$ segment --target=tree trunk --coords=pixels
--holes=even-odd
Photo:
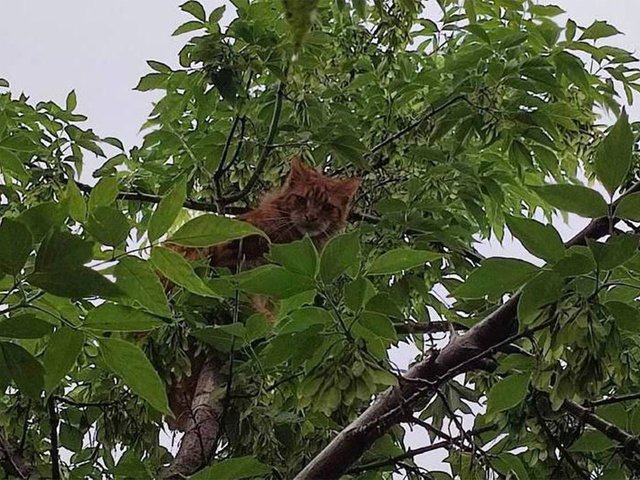
[[[214,364],[211,358],[207,358],[200,371],[191,406],[190,417],[187,421],[187,428],[181,440],[179,450],[170,466],[163,471],[162,478],[167,479],[178,479],[192,474],[203,468],[209,463],[214,452],[216,440],[220,426],[222,407],[220,401],[215,399],[214,391],[222,384],[221,376],[219,370]]]

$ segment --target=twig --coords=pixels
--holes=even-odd
[[[251,191],[257,182],[263,171],[266,165],[267,160],[272,149],[268,146],[272,144],[277,132],[281,113],[284,94],[284,85],[279,83],[277,91],[275,104],[264,148],[262,150],[254,171],[252,175],[243,189],[236,193],[219,199],[220,205],[227,205],[245,198]]]
[[[235,115],[231,128],[225,142],[219,163],[213,176],[213,184],[215,196],[216,198],[220,198],[222,196],[221,191],[221,187],[220,180],[224,173],[224,167],[230,146],[236,130],[240,120],[240,115]]]
[[[430,107],[427,112],[404,128],[392,135],[391,135],[378,144],[371,148],[367,155],[369,156],[375,153],[417,127],[426,120],[436,115],[459,101],[465,99],[465,95],[458,95],[446,101],[438,107]]]
[[[49,417],[50,433],[50,445],[51,467],[52,480],[60,480],[60,471],[58,445],[58,430],[59,420],[56,408],[55,398],[52,396],[48,398],[47,404]]]
[[[409,449],[404,453],[388,459],[369,463],[349,469],[346,473],[351,475],[360,473],[366,471],[376,469],[381,467],[393,465],[403,460],[411,458],[432,451],[448,447],[452,445],[452,441],[445,440],[437,442],[427,446],[415,449]]]
[[[122,402],[118,401],[94,402],[84,402],[76,401],[67,397],[55,395],[52,397],[58,402],[67,404],[73,406],[82,408],[91,407],[96,407],[103,408],[112,406]]]
[[[595,401],[589,401],[585,402],[585,407],[589,408],[596,407],[629,401],[640,399],[640,393],[636,393],[632,394],[629,394],[611,397]]]

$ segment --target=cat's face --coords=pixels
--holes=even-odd
[[[303,163],[298,157],[294,157],[291,164],[291,171],[279,198],[280,211],[288,216],[289,227],[296,230],[298,234],[303,235],[307,234],[312,237],[329,236],[341,227],[346,220],[352,200],[361,182],[360,178],[340,179],[328,177]]]

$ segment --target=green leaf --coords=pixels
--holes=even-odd
[[[622,33],[611,25],[605,21],[595,21],[586,29],[585,29],[579,40],[597,39],[604,38],[616,35]]]
[[[585,250],[577,251],[575,246],[572,249],[568,250],[568,254],[554,265],[553,270],[564,278],[582,275],[594,271],[596,267],[594,259],[586,247],[579,247]]]
[[[85,220],[87,208],[82,194],[75,181],[71,180],[67,183],[67,188],[65,194],[65,198],[68,203],[69,214],[75,221],[82,222]]]
[[[623,196],[617,206],[615,213],[616,217],[634,221],[640,221],[640,193],[634,193]]]
[[[344,300],[347,307],[355,312],[357,311],[376,294],[376,290],[373,284],[366,277],[359,277],[346,285],[344,292]]]
[[[634,142],[634,135],[629,124],[627,112],[624,109],[618,120],[608,133],[596,152],[595,169],[596,174],[609,193],[613,194],[616,190],[626,179],[631,166],[632,154]]]
[[[513,236],[517,238],[530,253],[535,256],[550,262],[554,262],[563,257],[565,249],[561,237],[552,225],[546,225],[531,219],[508,216],[506,222]]]
[[[118,210],[110,207],[102,206],[98,206],[91,213],[85,226],[91,235],[101,243],[110,246],[115,247],[123,243],[129,235],[130,225],[126,216]]]
[[[393,324],[388,316],[379,313],[369,312],[363,312],[360,316],[358,320],[361,325],[380,337],[394,341],[397,340],[397,335]]]
[[[107,331],[114,331],[112,332],[125,331],[138,332],[147,331],[167,325],[166,323],[158,318],[144,311],[127,306],[109,303],[105,303],[93,309],[87,315],[83,324],[83,327],[90,330]]]
[[[172,71],[171,67],[161,62],[152,60],[147,60],[147,62],[146,62],[151,68],[157,72],[162,73],[171,73]]]
[[[122,291],[149,311],[163,317],[171,318],[171,311],[170,311],[164,289],[157,275],[147,262],[135,257],[129,256],[121,258],[115,268],[115,274],[117,279],[116,283]]]
[[[44,354],[44,365],[46,365],[44,381],[46,391],[50,392],[57,387],[66,374],[72,369],[83,347],[85,338],[82,332],[65,327],[60,327],[56,331],[50,338]]]
[[[116,177],[111,176],[101,178],[97,184],[92,189],[89,198],[88,206],[90,211],[92,211],[98,207],[103,206],[112,206],[116,199],[119,192],[118,181]]]
[[[632,306],[622,302],[616,301],[611,301],[604,304],[616,321],[617,326],[621,329],[626,331],[636,333],[634,334],[640,333],[640,311]]]
[[[311,277],[315,277],[318,266],[318,253],[313,243],[309,237],[305,236],[302,240],[300,240],[285,244],[272,244],[270,252],[270,258],[292,272]]]
[[[20,158],[13,152],[4,148],[0,148],[0,168],[5,169],[13,176],[23,182],[28,181],[30,176]]]
[[[176,36],[196,30],[200,29],[205,28],[205,24],[200,21],[188,21],[177,28],[172,34],[172,36]],[[136,89],[140,91],[139,85]],[[147,77],[142,77],[145,78]]]
[[[515,407],[525,400],[528,390],[530,375],[528,372],[522,374],[513,374],[501,380],[494,385],[488,393],[487,408],[487,413],[496,413],[508,410]]]
[[[154,408],[163,414],[171,414],[164,384],[151,364],[141,349],[129,342],[113,338],[100,338],[98,341],[101,355],[105,363],[115,374],[119,376],[132,391],[144,399]]]
[[[518,480],[529,480],[529,476],[526,468],[519,456],[511,453],[503,452],[491,463],[495,468],[507,478],[513,478],[508,476],[511,472],[515,473]]]
[[[31,314],[23,314],[0,321],[0,337],[19,339],[34,339],[43,337],[52,333],[54,325],[35,316]]]
[[[52,231],[43,242],[38,250],[35,265],[36,272],[54,272],[84,265],[92,259],[92,244],[86,241],[81,238],[66,231],[62,232]]]
[[[293,273],[282,267],[271,265],[266,265],[245,273],[238,276],[240,283],[240,289],[247,292],[272,296],[278,298],[287,298],[302,292],[314,289],[315,283],[311,278]]]
[[[150,259],[154,266],[166,277],[174,283],[197,295],[208,297],[219,297],[204,282],[195,272],[191,266],[182,255],[170,249],[163,247],[154,247]]]
[[[4,78],[0,78],[0,87],[8,88],[10,86],[9,82],[5,79]]]
[[[194,0],[190,0],[180,6],[181,10],[191,14],[199,20],[203,22],[206,20],[206,14],[203,6],[199,2]]]
[[[635,235],[631,234],[618,234],[610,237],[605,243],[589,240],[587,243],[592,252],[598,266],[603,270],[611,270],[631,259],[636,253],[638,249],[639,238]]]
[[[540,187],[532,187],[535,192],[544,200],[559,210],[570,212],[588,218],[595,218],[607,216],[608,212],[608,207],[606,202],[598,192],[583,186],[575,185],[547,185]]]
[[[18,275],[22,269],[33,248],[33,239],[30,231],[23,223],[6,218],[5,217],[0,225],[0,271],[13,275]]]
[[[218,462],[214,465],[206,468],[191,476],[191,480],[239,480],[257,477],[265,478],[271,472],[272,468],[258,461],[253,456],[245,456],[243,457],[231,458]]]
[[[168,79],[168,75],[164,73],[150,73],[140,78],[139,82],[134,89],[135,90],[144,92],[153,90],[158,89],[165,89]]]
[[[595,453],[602,452],[611,448],[614,446],[611,440],[602,433],[595,430],[586,430],[568,450],[571,452],[576,452]]]
[[[39,400],[44,384],[44,370],[41,364],[24,348],[14,343],[0,342],[0,355],[3,355],[9,374],[21,392],[35,400]]]
[[[518,303],[518,318],[523,325],[530,323],[537,310],[542,307],[558,300],[562,294],[563,284],[562,278],[554,272],[544,271],[527,283],[523,290]]]
[[[52,227],[62,225],[65,219],[66,215],[60,204],[53,202],[44,202],[23,212],[17,219],[28,227],[32,234],[34,242],[36,243],[42,240]]]
[[[479,268],[473,271],[467,279],[465,283],[459,287],[454,291],[454,295],[463,298],[479,298],[484,296],[495,297],[516,289],[537,273],[539,269],[530,263],[518,259],[494,257],[484,260]]]
[[[439,259],[443,256],[438,253],[420,250],[416,250],[407,248],[398,248],[384,253],[374,260],[367,273],[370,275],[380,275],[397,273],[406,270],[422,266],[427,262]]]
[[[260,235],[266,238],[266,235],[261,231],[248,223],[212,214],[205,214],[191,220],[181,227],[174,235],[170,237],[169,242],[184,246],[199,247],[205,247],[253,235]]]
[[[186,179],[182,179],[176,183],[173,187],[162,199],[150,219],[148,230],[150,242],[154,242],[167,232],[170,229],[182,208],[187,196],[186,187]]]
[[[350,268],[359,264],[360,258],[360,245],[358,231],[353,232],[337,236],[331,239],[325,246],[321,254],[320,269],[320,276],[325,283],[329,283]]]
[[[98,297],[109,298],[119,295],[121,293],[117,286],[112,283],[104,276],[88,267],[81,266],[79,267],[70,267],[62,270],[42,272],[35,272],[27,277],[27,281],[34,286],[38,287],[53,295],[70,298],[84,298],[96,296]]]
[[[324,309],[316,307],[304,307],[294,311],[289,314],[290,319],[283,321],[278,325],[280,334],[286,334],[304,331],[314,325],[329,325],[333,323],[333,317]]]
[[[66,101],[66,111],[69,112],[73,112],[75,109],[77,105],[77,98],[76,94],[74,90],[71,90],[67,96]]]

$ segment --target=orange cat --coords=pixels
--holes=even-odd
[[[299,156],[294,156],[291,161],[291,169],[287,179],[281,188],[265,195],[257,208],[239,216],[238,219],[248,222],[265,232],[272,243],[287,243],[309,235],[318,248],[345,225],[353,197],[361,182],[361,178],[339,179],[328,177],[302,162]],[[175,249],[192,260],[208,257],[212,266],[236,268],[238,260],[242,260],[244,267],[251,267],[260,263],[268,249],[268,242],[259,235],[228,243],[207,248],[191,248],[179,247]],[[238,251],[241,245],[242,251]]]
[[[353,197],[361,182],[360,178],[340,179],[328,177],[306,164],[296,155],[292,158],[290,173],[281,189],[266,194],[256,208],[238,217],[264,231],[272,243],[287,243],[309,235],[318,248],[345,225]],[[191,260],[208,258],[212,267],[227,267],[235,271],[239,259],[243,268],[255,267],[264,261],[264,256],[268,249],[268,242],[260,236],[251,236],[242,240],[206,248],[191,248],[174,245],[167,245]],[[175,420],[166,419],[170,429],[185,431],[189,426],[191,404],[201,368],[206,358],[192,358],[191,375],[173,380],[168,392],[170,407],[176,416]],[[273,306],[266,297],[256,296],[252,297],[252,308],[273,320]]]

